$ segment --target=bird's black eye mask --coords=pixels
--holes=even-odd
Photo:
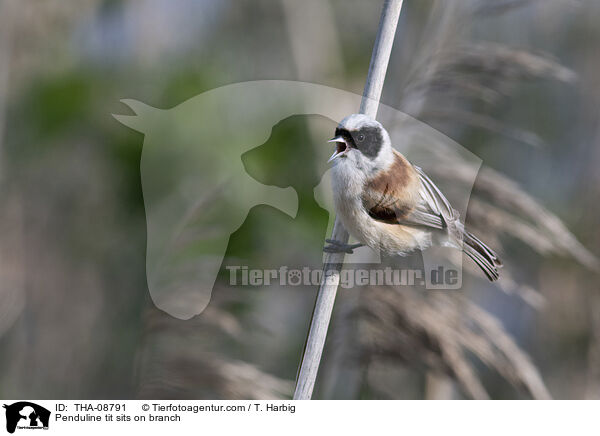
[[[383,139],[380,129],[375,126],[366,126],[357,131],[349,132],[348,130],[341,128],[337,128],[335,132],[335,136],[341,136],[347,143],[350,148],[355,148],[362,152],[367,157],[374,160],[377,156],[381,147]]]

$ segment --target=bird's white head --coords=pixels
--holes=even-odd
[[[351,169],[362,171],[367,174],[378,169],[384,168],[393,161],[393,152],[389,135],[379,122],[364,114],[353,114],[344,118],[336,128],[335,137],[329,141],[335,143],[336,149],[329,160],[334,162],[334,166],[342,165]]]

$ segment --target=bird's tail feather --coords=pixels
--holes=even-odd
[[[497,254],[484,243],[471,233],[465,231],[463,242],[463,250],[482,270],[486,275],[490,281],[496,281],[499,277],[499,273],[498,269],[503,266],[502,261],[498,258]]]

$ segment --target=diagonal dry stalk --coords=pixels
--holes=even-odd
[[[536,399],[547,399],[551,398],[536,367],[505,330],[500,322],[490,314],[462,296],[444,293],[424,294],[417,290],[399,289],[392,287],[379,286],[366,288],[361,303],[354,313],[364,321],[366,334],[362,339],[361,359],[399,361],[412,366],[423,366],[435,374],[443,374],[452,377],[465,394],[474,399],[487,399],[489,396],[478,375],[471,355],[484,365],[495,371],[511,384]]]
[[[330,321],[338,286],[341,267],[344,261],[344,253],[328,253],[325,259],[323,279],[318,294],[297,381],[294,399],[307,399],[311,398]],[[363,96],[359,112],[375,118],[377,111],[393,43],[399,16],[402,8],[403,0],[386,0],[383,7],[377,37],[375,42]],[[350,236],[338,218],[336,218],[331,238],[346,244]]]

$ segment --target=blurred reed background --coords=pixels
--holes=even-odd
[[[204,91],[235,82],[262,79],[303,80],[362,93],[382,1],[342,0],[279,1],[177,0],[85,0],[74,3],[57,0],[1,0],[0,5],[0,235],[0,395],[4,398],[226,398],[290,398],[317,288],[311,287],[230,287],[225,269],[206,312],[189,321],[176,320],[155,308],[148,295],[145,274],[146,227],[139,172],[143,136],[120,125],[109,114],[123,112],[120,98],[133,98],[160,108],[170,108]],[[381,101],[428,123],[483,159],[466,222],[501,252],[507,266],[498,285],[489,284],[476,270],[465,277],[463,291],[448,293],[386,288],[341,290],[316,390],[315,398],[407,399],[430,398],[600,398],[599,206],[600,165],[600,56],[600,3],[594,0],[406,0]],[[288,118],[275,127],[268,142],[242,157],[249,173],[263,182],[296,188],[301,206],[295,220],[267,206],[254,207],[244,225],[232,236],[224,264],[242,261],[251,267],[277,264],[319,267],[328,214],[317,206],[312,194],[326,166],[314,159],[335,123],[317,116]],[[430,175],[443,186],[466,183],[460,161],[449,161],[452,172],[439,168]]]

